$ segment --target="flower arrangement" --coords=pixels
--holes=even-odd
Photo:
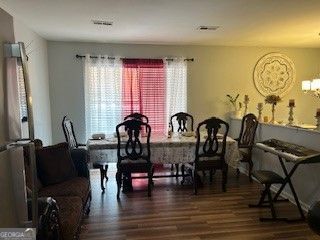
[[[275,107],[281,100],[280,96],[275,95],[271,94],[273,95],[267,95],[265,98],[265,103],[267,104],[271,104],[272,106],[272,116],[271,123],[275,123]]]
[[[277,105],[277,103],[281,101],[281,100],[280,96],[275,95],[271,94],[273,95],[267,95],[265,98],[265,103],[268,104]]]
[[[232,105],[233,106],[235,111],[237,111],[241,109],[242,108],[242,104],[240,101],[237,105],[237,101],[239,97],[239,94],[238,94],[234,97],[232,97],[232,96],[228,94],[226,95],[229,101]]]

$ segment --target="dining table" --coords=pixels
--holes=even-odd
[[[150,139],[151,162],[155,164],[180,164],[191,163],[195,161],[196,139],[195,135],[188,135],[173,133],[170,138],[162,134],[153,134]],[[103,139],[89,139],[87,142],[87,148],[89,153],[90,161],[94,162],[98,161],[117,162],[117,147],[118,141],[116,135],[108,135]],[[225,161],[230,166],[234,168],[238,167],[241,156],[238,147],[237,141],[228,136],[227,135],[226,144]],[[142,144],[146,143],[146,137],[141,137]],[[222,138],[218,136],[218,141],[222,143]],[[200,142],[204,144],[205,138],[202,138]],[[125,144],[126,137],[123,137],[123,144]]]

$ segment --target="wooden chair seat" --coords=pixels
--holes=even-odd
[[[122,163],[118,165],[118,169],[123,172],[140,173],[148,173],[149,169],[152,168],[152,165],[145,162],[146,161],[137,162],[137,161],[134,163]]]
[[[284,178],[279,175],[276,173],[272,171],[263,170],[259,170],[252,173],[252,176],[256,178],[261,184],[280,184],[284,183]]]
[[[272,197],[271,191],[270,189],[272,184],[283,184],[285,180],[285,179],[276,173],[272,171],[264,170],[259,170],[252,173],[252,176],[256,178],[260,183],[264,185],[264,189],[262,193],[261,194],[258,204],[249,204],[249,207],[259,207],[257,208],[265,207],[269,207],[271,211],[271,218],[269,217],[262,217],[261,216],[260,221],[273,221],[284,220],[286,219],[277,217],[274,205],[274,200]],[[264,199],[267,197],[267,200]]]

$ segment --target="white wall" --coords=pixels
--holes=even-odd
[[[28,63],[29,75],[30,79],[33,102],[34,127],[35,129],[35,137],[41,139],[46,146],[52,142],[52,131],[49,90],[48,60],[47,51],[47,41],[34,32],[14,17],[14,26],[15,42],[24,42],[26,47],[26,52],[29,58]]]
[[[214,115],[224,118],[231,109],[226,99],[226,94],[233,94],[240,93],[243,100],[243,94],[249,94],[251,101],[249,111],[256,112],[255,106],[259,102],[263,102],[264,98],[255,89],[253,81],[253,72],[256,62],[264,55],[271,52],[282,52],[291,58],[295,64],[297,75],[297,82],[292,90],[277,107],[276,112],[277,119],[286,120],[288,110],[286,106],[289,98],[296,98],[295,117],[304,122],[314,123],[314,115],[319,102],[316,98],[304,94],[300,89],[301,80],[309,79],[319,73],[319,65],[320,49],[280,48],[238,47],[190,46],[146,45],[116,44],[80,43],[74,42],[57,42],[49,41],[48,47],[52,126],[53,132],[53,143],[65,140],[61,128],[61,121],[64,115],[68,114],[74,121],[77,134],[80,141],[85,142],[85,117],[82,61],[75,58],[75,54],[106,54],[112,56],[118,55],[124,57],[149,58],[157,58],[167,56],[175,56],[194,57],[196,61],[188,63],[188,111],[194,115],[197,122],[207,117]],[[264,115],[270,115],[270,106],[266,106]]]

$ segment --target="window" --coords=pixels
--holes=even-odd
[[[107,134],[114,133],[116,125],[121,122],[126,115],[135,112],[140,112],[148,117],[153,133],[166,133],[170,116],[175,113],[181,111],[186,111],[186,106],[187,94],[186,89],[187,67],[183,59],[176,59],[170,61],[159,59],[108,59],[107,56],[94,59],[87,55],[84,68],[85,83],[86,121],[86,134],[88,138],[94,133],[102,132]]]
[[[161,133],[165,132],[166,85],[165,80],[165,74],[163,60],[135,59],[123,59],[122,96],[122,117],[126,116],[131,113],[138,112],[146,115],[149,119],[149,123],[152,129],[152,132]]]
[[[86,115],[86,132],[87,138],[91,137],[92,133],[105,133],[109,134],[115,132],[115,126],[121,122],[121,74],[121,64],[120,59],[111,60],[106,57],[104,58],[92,59],[87,55],[85,62],[84,77],[85,75],[85,93]]]

